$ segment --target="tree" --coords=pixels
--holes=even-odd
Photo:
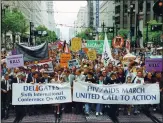
[[[125,29],[120,29],[118,32],[119,35],[121,36],[125,39],[127,39],[128,33],[129,35],[129,30]]]
[[[25,32],[23,31],[27,29],[26,26],[26,20],[23,14],[17,9],[13,9],[12,11],[8,10],[7,9],[4,17],[2,20],[2,31],[4,34],[6,38],[6,33],[10,31],[12,33],[13,39],[13,49],[14,47],[15,41],[15,37],[18,32]],[[6,45],[6,39],[5,41],[5,47]]]
[[[148,27],[148,42],[153,42],[155,45],[160,43],[159,39],[160,41],[161,31],[160,31],[151,32],[150,28],[151,30],[151,25],[160,25],[163,23],[160,23],[155,20],[150,20],[148,23],[149,26]],[[145,29],[144,27],[143,35],[144,43],[147,43],[146,37],[147,31],[146,32],[147,28],[147,26]]]
[[[92,33],[93,34],[93,30],[90,28],[85,29],[84,31],[82,31],[75,36],[86,40],[92,40],[93,38],[94,37],[90,34]]]
[[[37,37],[36,39],[36,43],[39,44],[40,44],[46,41],[49,43],[49,42],[53,42],[57,40],[56,39],[57,37],[55,32],[53,31],[48,30],[48,28],[43,25],[39,25],[36,29],[36,31],[46,31],[47,33],[47,35],[43,36],[40,35],[40,36],[39,40]]]

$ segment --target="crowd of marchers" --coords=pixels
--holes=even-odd
[[[163,105],[162,107],[163,101],[163,73],[154,70],[151,72],[147,72],[146,69],[144,58],[139,57],[135,60],[136,59],[130,59],[128,64],[126,67],[123,63],[123,55],[120,51],[118,54],[112,54],[115,60],[114,64],[112,61],[105,66],[103,62],[101,62],[101,55],[98,55],[96,60],[92,61],[85,57],[81,58],[79,54],[72,54],[74,59],[78,59],[80,64],[80,68],[73,67],[71,70],[67,67],[61,67],[58,63],[56,59],[59,54],[59,51],[56,51],[56,56],[51,58],[53,61],[54,69],[54,73],[47,73],[43,68],[39,71],[34,68],[26,67],[22,67],[18,68],[10,69],[6,67],[6,62],[1,63],[1,98],[1,105],[2,119],[8,119],[10,110],[16,111],[15,112],[16,117],[14,123],[22,120],[25,115],[34,115],[42,113],[46,113],[51,110],[56,117],[57,110],[59,105],[59,111],[61,115],[63,111],[66,113],[70,113],[74,112],[77,114],[82,114],[89,115],[92,111],[97,117],[104,114],[108,114],[112,119],[116,119],[120,112],[124,112],[124,115],[128,115],[137,114],[143,112],[147,112],[151,109],[158,112],[162,113]],[[160,104],[156,105],[120,105],[114,104],[110,105],[102,104],[95,104],[78,102],[74,102],[62,104],[44,105],[12,106],[12,83],[32,83],[30,84],[38,83],[42,84],[49,83],[60,83],[69,82],[71,86],[73,92],[73,83],[78,81],[82,81],[89,82],[96,84],[102,84],[106,85],[111,84],[122,84],[126,83],[131,84],[135,83],[136,84],[147,84],[158,83],[160,88],[161,97],[160,100]]]

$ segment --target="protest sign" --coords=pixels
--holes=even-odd
[[[97,59],[96,55],[96,51],[95,50],[91,50],[87,52],[87,53],[89,60],[93,60]]]
[[[15,55],[7,56],[6,58],[7,68],[15,68],[24,66],[24,63],[23,54],[19,54],[21,55]]]
[[[42,69],[46,70],[44,72],[50,73],[54,72],[52,61],[47,61],[49,62],[37,63],[38,64],[34,63],[36,64],[31,64],[26,67],[28,68],[29,67],[35,69],[39,71]]]
[[[88,49],[92,49],[96,50],[97,55],[98,54],[102,54],[103,50],[104,40],[87,40],[86,42],[86,46]],[[113,41],[109,40],[108,41],[110,48],[111,46],[111,42]]]
[[[76,38],[72,38],[71,43],[71,51],[76,52],[80,50],[81,50],[82,46],[82,42],[81,38],[74,37]]]
[[[163,71],[162,68],[162,58],[153,58],[149,59],[151,58],[146,58],[145,61],[146,71],[148,72],[152,72],[153,70],[156,71],[160,72]]]
[[[62,103],[70,102],[72,101],[71,94],[71,88],[69,83],[57,84],[34,84],[24,83],[20,84],[16,83],[13,83],[13,88],[12,95],[13,93],[12,100],[12,105],[28,105],[41,104],[45,104]]]
[[[95,84],[84,82],[75,82],[73,88],[73,101],[78,102],[96,103],[101,104],[158,104],[160,103],[160,99],[159,84],[145,84],[147,85],[139,84],[119,84],[103,85]]]
[[[70,60],[68,63],[69,70],[70,69],[72,69],[74,67],[79,68],[79,63],[77,59],[72,59],[74,60]]]
[[[66,53],[62,53],[60,56],[60,66],[63,67],[68,67],[68,61],[71,60],[71,54]]]

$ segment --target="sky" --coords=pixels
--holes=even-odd
[[[87,2],[85,1],[54,1],[54,15],[55,23],[57,24],[61,24],[69,26],[74,26],[74,22],[77,18],[77,14],[81,6],[82,7],[87,5]],[[60,28],[62,35],[63,39],[61,40],[67,40],[68,42],[69,38],[69,27],[57,25],[56,28]]]

